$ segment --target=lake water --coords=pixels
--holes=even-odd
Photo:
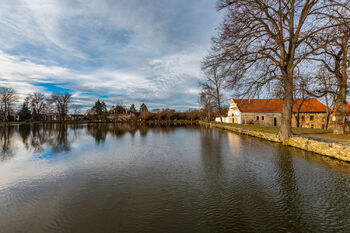
[[[189,127],[138,128],[125,125],[102,124],[92,125],[57,125],[48,125],[0,127],[0,232],[94,232],[119,232],[123,233],[134,232],[166,233],[177,232],[337,232],[350,232],[350,164],[338,161],[303,151],[266,142],[258,139],[229,132],[197,126]]]

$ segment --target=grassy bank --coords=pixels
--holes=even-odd
[[[293,134],[299,136],[310,138],[312,139],[325,141],[330,142],[340,143],[346,145],[350,145],[350,133],[348,133],[340,135],[334,135],[332,130],[319,129],[303,128],[292,128]],[[223,125],[225,125],[239,128],[244,129],[257,131],[261,132],[277,134],[279,131],[279,127],[269,127],[257,125],[251,125],[235,124],[223,123]]]

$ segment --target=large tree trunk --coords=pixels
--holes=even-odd
[[[216,82],[216,90],[217,100],[218,108],[220,116],[220,120],[222,124],[223,122],[222,114],[221,103],[220,92],[218,84],[218,82]],[[215,74],[215,80],[217,80],[216,73]]]
[[[325,125],[325,129],[328,129],[329,121],[331,112],[329,107],[329,103],[327,94],[325,95],[326,111]],[[325,85],[325,89],[327,88]]]
[[[340,87],[339,93],[336,102],[336,107],[335,118],[333,134],[344,134],[345,130],[346,111],[346,107],[347,103],[346,102],[346,93],[347,85],[345,81]]]
[[[348,44],[349,38],[347,37],[343,37],[342,40],[342,53],[341,70],[341,74],[338,78],[339,91],[338,96],[336,102],[336,106],[334,130],[333,133],[336,134],[344,134],[345,130],[346,113],[346,109],[347,85],[348,77],[347,73],[348,51]]]
[[[325,123],[325,129],[328,129],[329,125],[330,115],[331,111],[329,109],[327,105],[326,119],[324,120],[326,120]]]
[[[283,142],[290,138],[293,135],[291,127],[292,117],[293,97],[293,79],[292,75],[288,75],[288,77],[284,78],[284,82],[285,94],[283,99],[282,116],[281,124],[279,134],[280,138]]]
[[[219,104],[219,108],[220,120],[222,124],[223,122],[222,111],[220,103]]]

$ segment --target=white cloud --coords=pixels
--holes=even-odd
[[[135,101],[149,99],[155,99],[167,101],[170,106],[174,93],[186,93],[193,94],[195,89],[186,86],[190,78],[195,81],[199,74],[198,61],[194,55],[174,55],[172,56],[150,61],[150,66],[144,67],[137,71],[133,72],[129,72],[117,70],[105,69],[96,70],[90,73],[83,73],[70,69],[58,66],[53,66],[40,64],[26,60],[22,60],[20,57],[9,55],[0,50],[0,66],[4,68],[0,70],[0,83],[1,85],[15,88],[22,97],[34,91],[43,91],[43,84],[54,84],[59,87],[65,88],[73,91],[73,97],[81,104],[88,104],[88,101],[78,101],[79,98],[84,97],[84,93],[88,93],[96,95],[104,95],[111,96],[110,102],[117,100],[124,102],[128,99]],[[118,95],[120,97],[112,97]]]
[[[142,2],[135,0],[90,0],[3,0],[0,4],[0,33],[7,36],[0,37],[0,86],[13,86],[21,96],[33,91],[47,91],[42,84],[51,84],[71,90],[77,103],[86,105],[99,96],[108,96],[106,101],[111,104],[122,102],[127,104],[145,102],[155,106],[182,108],[186,106],[195,106],[200,76],[200,60],[210,43],[209,39],[218,20],[214,7],[214,2],[207,0],[201,0],[190,2],[183,0],[167,2],[157,0]]]

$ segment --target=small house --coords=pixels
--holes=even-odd
[[[253,124],[267,126],[280,126],[282,115],[283,99],[232,99],[230,105],[227,118],[225,116],[224,122],[239,124]],[[312,98],[305,99],[296,99],[293,108],[292,127],[297,127],[297,117],[299,114],[299,126],[306,128],[324,128],[326,119],[326,106],[316,99]],[[220,119],[216,119],[216,121],[220,121]]]

